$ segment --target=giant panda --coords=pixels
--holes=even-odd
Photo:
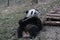
[[[35,9],[31,9],[27,11],[26,10],[26,14],[25,18],[24,18],[20,20],[19,21],[19,26],[17,30],[17,34],[18,38],[22,38],[22,35],[23,31],[28,32],[30,33],[30,37],[33,38],[34,36],[34,39],[39,32],[40,31],[42,30],[42,25],[41,21],[38,16],[40,13]]]

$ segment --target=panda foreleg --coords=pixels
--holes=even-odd
[[[38,32],[38,28],[34,27],[30,29],[30,33],[31,37],[35,37],[34,38],[36,37]]]
[[[19,27],[18,26],[17,33],[17,37],[20,38],[22,37],[22,32],[23,32],[21,28]]]

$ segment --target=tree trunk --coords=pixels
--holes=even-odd
[[[9,0],[8,1],[7,6],[9,6]]]

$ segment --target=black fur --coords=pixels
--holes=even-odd
[[[26,16],[24,19],[21,20],[19,20],[19,26],[17,30],[18,35],[17,36],[18,36],[18,38],[21,38],[22,37],[22,33],[25,29],[28,24],[35,25],[35,26],[32,27],[32,26],[31,26],[31,28],[29,28],[29,32],[32,37],[35,37],[37,34],[42,29],[42,23],[41,23],[41,20],[38,18],[37,17],[33,17],[28,19],[28,20]],[[26,21],[25,19],[27,19]],[[30,26],[29,27],[30,27]],[[28,27],[27,28],[28,28]]]

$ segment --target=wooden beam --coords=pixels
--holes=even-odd
[[[59,25],[60,27],[60,21],[46,21],[45,20],[44,25]]]
[[[49,14],[60,14],[60,11],[50,11]]]
[[[60,17],[60,14],[48,14],[45,16],[53,16]]]
[[[48,16],[44,17],[46,18],[53,19],[60,19],[60,17]]]

